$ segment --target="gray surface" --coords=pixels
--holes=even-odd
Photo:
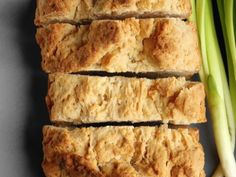
[[[41,72],[40,65],[40,57],[39,50],[35,42],[34,36],[35,30],[33,23],[35,4],[35,0],[1,0],[0,3],[0,177],[42,177],[43,175],[40,164],[42,159],[41,140],[41,129],[43,125],[48,123],[47,112],[44,102],[44,97],[46,93],[47,83],[47,76]],[[201,126],[201,142],[203,143],[206,154],[206,171],[209,176],[217,162],[215,149],[210,130],[207,124]]]

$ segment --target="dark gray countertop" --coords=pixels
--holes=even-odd
[[[0,177],[42,177],[43,175],[41,168],[42,153],[41,144],[42,135],[41,134],[41,129],[44,124],[49,124],[47,111],[43,100],[47,90],[47,76],[41,71],[40,64],[40,54],[34,38],[35,28],[33,23],[35,7],[35,0],[1,0],[0,3]],[[198,126],[201,130],[201,139],[206,155],[206,163],[205,168],[208,177],[211,174],[218,161],[210,125],[210,123]]]

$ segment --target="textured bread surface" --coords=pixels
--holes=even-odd
[[[183,75],[191,75],[200,71],[201,60],[196,29],[195,25],[190,22],[181,21],[180,19],[142,19],[140,20],[131,18],[123,20],[100,20],[94,21],[89,25],[78,26],[67,24],[53,24],[37,29],[36,38],[41,49],[42,61],[42,67],[44,71],[48,73],[59,72],[74,73],[82,71],[102,71],[114,73],[119,72],[147,73],[152,72],[180,73]]]
[[[174,78],[176,77],[157,79],[154,80],[142,78],[110,77],[87,76],[57,73],[49,75],[49,88],[46,100],[50,113],[51,122],[67,122],[75,124],[105,122],[118,122],[129,121],[133,122],[156,121],[169,122],[175,124],[186,124],[204,122],[206,121],[205,112],[205,94],[203,84],[198,82],[191,82],[187,81],[183,78]]]
[[[37,6],[35,18],[35,25],[43,25],[56,22],[64,22],[79,23],[84,20],[105,19],[109,19],[131,17],[166,17],[168,16],[173,17],[177,17],[186,18],[190,16],[191,12],[191,7],[190,0],[37,0]]]
[[[135,128],[131,126],[119,127],[83,128],[61,128],[50,126],[45,126],[43,130],[43,138],[44,160],[42,164],[46,177],[204,177],[204,153],[202,147],[199,142],[199,134],[197,129],[169,129],[165,126],[158,127],[137,127]]]

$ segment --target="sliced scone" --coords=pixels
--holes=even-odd
[[[89,21],[97,19],[112,19],[132,17],[175,17],[186,18],[190,16],[191,12],[191,7],[190,0],[127,0],[59,0],[37,0],[37,6],[35,18],[35,25],[43,25],[56,22],[61,22],[80,23],[89,20]]]
[[[157,127],[132,127],[132,126],[89,128],[63,128],[51,126],[45,126],[43,130],[43,140],[44,160],[42,164],[46,177],[178,177],[204,177],[204,154],[203,149],[199,141],[199,133],[197,129],[186,129],[182,128],[176,129],[169,129],[165,126]]]
[[[62,74],[49,74],[49,86],[48,93],[46,100],[49,109],[51,121],[54,122],[67,122],[73,124],[108,122],[136,122],[159,121],[176,124],[187,124],[204,122],[206,121],[205,112],[205,95],[203,83],[186,81],[185,78],[163,78],[154,80],[141,78],[111,77],[87,76],[80,75]]]
[[[102,20],[94,21],[89,25],[78,26],[67,24],[53,24],[37,29],[36,39],[41,49],[43,70],[48,73],[59,72],[73,73],[83,71],[102,71],[114,73],[119,72],[150,73],[161,73],[165,72],[180,75],[191,75],[200,71],[201,60],[196,29],[195,25],[189,22],[182,21],[179,19],[144,19],[140,20],[134,19],[126,19],[124,20]]]

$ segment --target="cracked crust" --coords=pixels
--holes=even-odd
[[[63,22],[78,23],[82,22],[86,20],[105,19],[111,19],[133,17],[175,17],[186,18],[190,16],[191,12],[191,5],[190,0],[133,0],[71,0],[37,0],[37,5],[35,17],[35,22],[36,26],[48,24],[56,22]]]
[[[42,166],[47,177],[145,177],[204,177],[204,153],[202,147],[199,142],[199,134],[197,129],[168,129],[167,126],[155,127],[137,127],[135,128],[131,126],[121,127],[81,128],[60,128],[52,126],[45,126],[43,130],[43,138],[44,160]]]
[[[191,82],[187,81],[183,78],[166,78],[153,80],[141,78],[111,77],[86,76],[80,75],[60,74],[49,74],[49,85],[48,94],[46,98],[50,114],[51,121],[56,122],[67,122],[75,124],[105,122],[118,122],[129,121],[133,122],[154,121],[158,121],[169,122],[175,124],[188,124],[193,123],[206,122],[205,111],[205,94],[203,84],[198,82]]]
[[[179,73],[182,75],[191,75],[200,71],[201,60],[196,29],[195,25],[189,22],[185,22],[178,19],[145,19],[139,20],[131,18],[123,20],[102,20],[94,21],[89,25],[83,25],[79,27],[68,24],[53,24],[37,29],[36,39],[41,48],[42,62],[43,70],[48,73],[61,72],[72,73],[82,71],[95,71],[118,72],[151,73],[150,72],[158,73],[162,72],[173,73]]]

